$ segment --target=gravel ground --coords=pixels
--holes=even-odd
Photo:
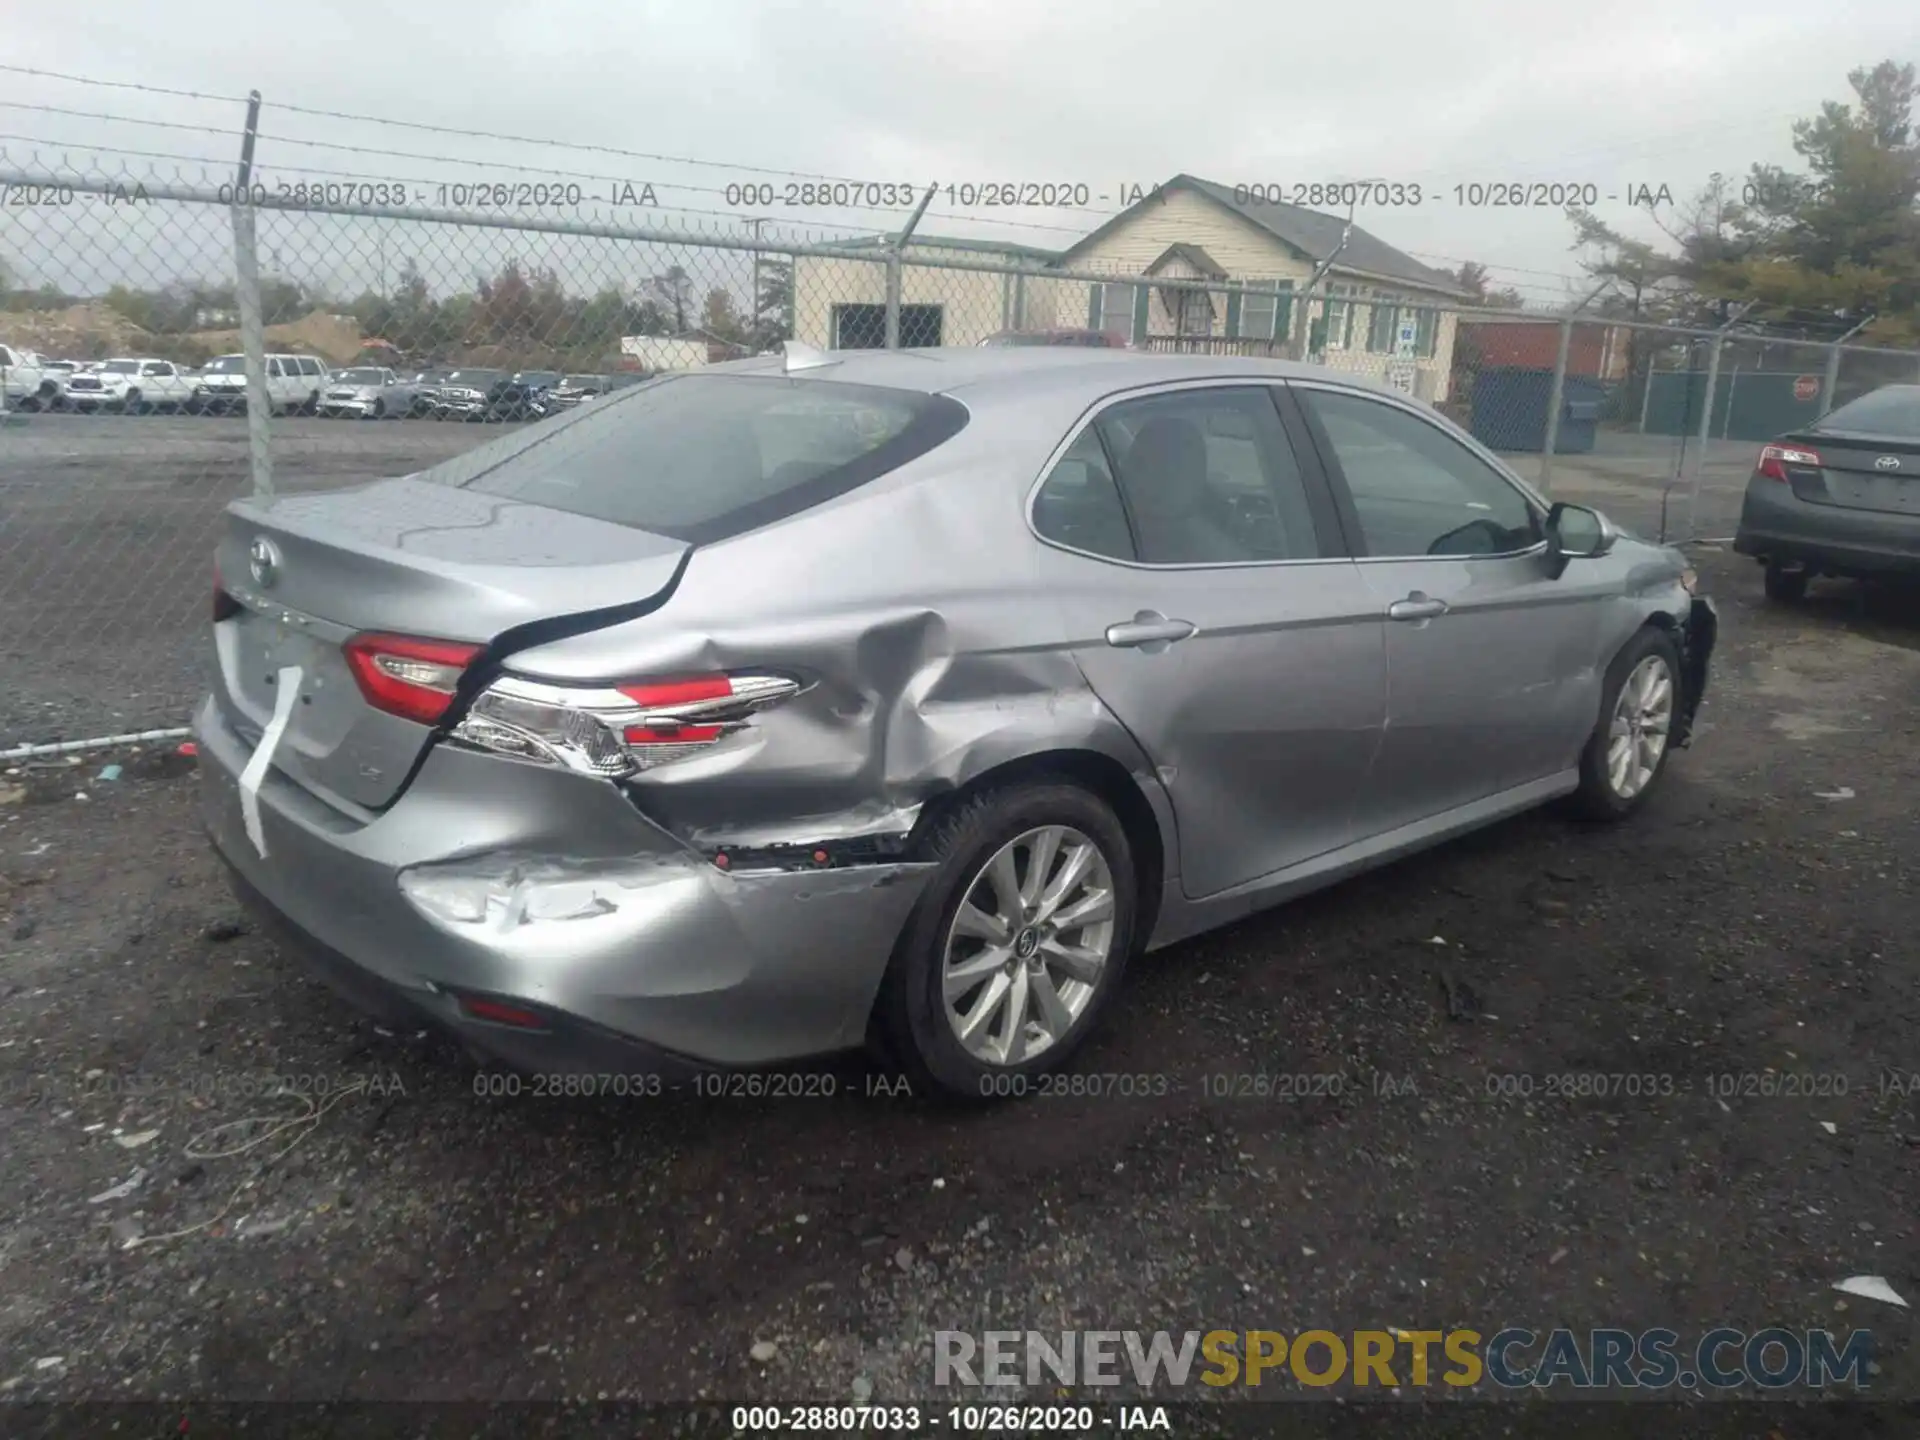
[[[203,686],[199,642],[207,611],[212,543],[224,505],[251,487],[245,417],[35,415],[0,422],[0,615],[0,661],[8,681],[0,691],[0,747],[180,726]],[[294,417],[272,422],[275,485],[282,491],[337,487],[420,469],[501,433],[501,427],[420,421],[372,423]],[[1557,457],[1552,476],[1556,496],[1600,505],[1617,519],[1652,535],[1661,533],[1661,495],[1674,484],[1682,449],[1675,439],[1609,431],[1593,454]],[[1697,534],[1731,535],[1754,446],[1713,442],[1705,469]],[[1666,534],[1687,534],[1686,490],[1675,490]],[[1512,457],[1529,479],[1538,475],[1540,456]]]
[[[1749,563],[1706,550],[1699,564],[1724,613],[1720,652],[1700,735],[1638,818],[1610,829],[1532,814],[1145,961],[1078,1070],[1153,1093],[1060,1097],[959,1114],[885,1092],[856,1060],[821,1073],[833,1098],[542,1100],[479,1097],[472,1068],[432,1039],[378,1033],[242,924],[196,826],[187,763],[148,754],[103,783],[97,760],[0,778],[0,1390],[10,1398],[851,1400],[933,1400],[929,1334],[937,1329],[1553,1328],[1871,1327],[1878,1396],[1920,1398],[1911,1311],[1834,1293],[1838,1278],[1869,1272],[1920,1298],[1917,1108],[1914,852],[1920,843],[1920,613],[1832,586],[1795,611],[1764,606]],[[1304,1099],[1219,1095],[1209,1076],[1339,1075],[1339,1092]],[[1549,1099],[1548,1077],[1575,1073],[1663,1076],[1672,1094]],[[1821,1095],[1711,1094],[1715,1076],[1816,1076]],[[322,1103],[260,1094],[277,1075]]]

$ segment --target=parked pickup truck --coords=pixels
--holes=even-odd
[[[71,375],[64,383],[64,408],[84,412],[100,409],[115,409],[131,414],[182,410],[191,398],[199,377],[169,361],[145,357],[108,359],[92,369]]]
[[[3,408],[29,411],[44,408],[58,391],[58,382],[45,371],[41,357],[35,353],[0,343],[0,401],[4,402]]]

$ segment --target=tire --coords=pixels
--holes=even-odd
[[[1024,1094],[1035,1080],[1070,1063],[1118,989],[1133,946],[1137,903],[1135,866],[1126,831],[1107,804],[1075,783],[1040,780],[981,793],[942,817],[914,848],[914,858],[940,865],[899,936],[875,1006],[870,1036],[881,1056],[903,1072],[916,1092],[950,1100],[977,1101]],[[1090,910],[1093,919],[1050,935],[1046,924],[996,925],[1000,938],[990,938],[985,928],[956,928],[964,902],[980,926],[997,922],[1015,904],[1048,898],[1031,871],[1041,858],[1057,882],[1082,844],[1091,850],[1078,881],[1054,899],[1063,914]],[[954,990],[951,1013],[943,979],[956,966],[980,966],[975,983]],[[1005,899],[992,873],[1003,854],[1022,895]],[[958,1014],[982,1021],[972,1049],[960,1039]],[[1104,957],[1076,978],[1059,961],[1077,955],[1076,971],[1101,950]],[[1012,1022],[1015,1003],[1039,1033]],[[1055,1005],[1040,1004],[1042,982]]]
[[[1765,565],[1763,582],[1766,598],[1781,603],[1797,603],[1804,599],[1812,573],[1803,565],[1791,568],[1777,561],[1770,561]]]
[[[385,400],[376,400],[376,404],[371,413],[371,418],[375,420],[384,420],[388,413]]]
[[[122,405],[123,413],[129,415],[143,415],[148,413],[148,407],[137,388],[131,388],[127,393]]]
[[[1570,799],[1575,812],[1591,820],[1620,821],[1641,806],[1662,776],[1673,749],[1669,741],[1681,698],[1682,672],[1678,647],[1666,632],[1650,625],[1636,633],[1621,649],[1607,669],[1596,726],[1580,758],[1580,786]],[[1623,690],[1631,683],[1648,703],[1640,709],[1641,723],[1636,726],[1631,718],[1632,700],[1623,705]],[[1646,767],[1648,743],[1657,733],[1658,747],[1649,771]],[[1616,741],[1625,741],[1628,764],[1623,768],[1615,751]],[[1665,705],[1657,732],[1649,723]],[[1664,666],[1665,696],[1657,686]]]

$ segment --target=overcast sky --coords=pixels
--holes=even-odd
[[[1629,185],[1694,191],[1714,169],[1739,177],[1754,160],[1792,162],[1789,122],[1846,93],[1846,71],[1885,58],[1920,59],[1920,14],[1913,1],[1615,0],[1603,6],[1511,0],[1461,5],[981,0],[952,4],[835,0],[779,5],[727,0],[543,0],[271,5],[219,0],[88,0],[88,4],[8,4],[0,62],[221,97],[264,92],[259,164],[268,179],[401,178],[422,184],[517,178],[575,181],[596,198],[615,180],[651,181],[662,204],[732,214],[724,187],[745,180],[783,180],[742,166],[887,182],[1031,180],[1088,184],[1089,211],[961,210],[939,197],[922,231],[1063,247],[1117,206],[1122,187],[1188,172],[1227,184],[1372,178],[1422,184],[1421,207],[1362,209],[1360,224],[1435,266],[1477,259],[1538,302],[1554,299],[1578,272],[1558,211],[1471,210],[1455,202],[1455,184],[1522,179],[1597,185],[1602,216],[1656,234],[1623,200]],[[237,129],[240,106],[0,72],[0,151],[17,166],[30,151],[97,163],[96,146],[221,160],[236,152],[233,136],[152,123]],[[710,162],[690,165],[289,113],[286,104]],[[750,213],[873,231],[898,225],[900,215],[771,206]],[[739,229],[730,217],[655,214],[653,222]],[[119,155],[135,173],[200,167]],[[407,158],[291,143],[296,138],[434,158]],[[33,105],[105,113],[123,121],[47,113]],[[0,214],[0,253],[21,217]]]

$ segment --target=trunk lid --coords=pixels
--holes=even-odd
[[[1787,472],[1796,495],[1807,502],[1859,510],[1920,515],[1920,442],[1910,438],[1842,431],[1828,432],[1814,430],[1782,443],[1803,446],[1816,452],[1824,463],[1819,467],[1788,465]]]
[[[275,768],[336,805],[376,809],[397,795],[435,728],[374,708],[363,696],[341,646],[351,635],[369,631],[486,646],[524,626],[539,625],[529,636],[542,640],[626,617],[603,615],[660,602],[676,581],[687,544],[651,532],[448,485],[405,478],[342,491],[230,505],[216,557],[223,586],[242,608],[215,628],[220,674],[215,693],[224,714],[249,743],[256,742],[273,716],[281,671],[300,667],[299,692],[274,757]]]

